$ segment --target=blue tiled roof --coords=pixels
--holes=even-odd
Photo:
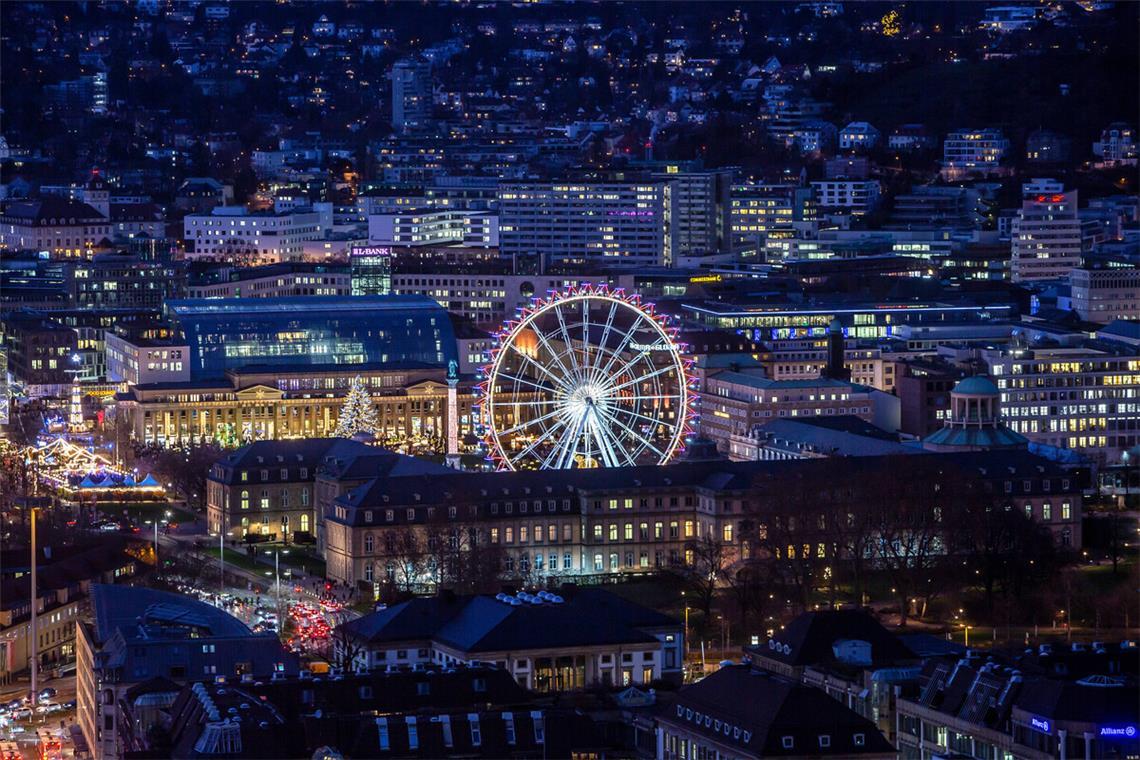
[[[972,376],[964,379],[958,382],[951,392],[972,395],[998,395],[999,391],[990,378],[980,376]]]
[[[514,606],[489,596],[418,598],[346,623],[345,628],[353,635],[371,642],[390,642],[433,640],[466,652],[481,652],[610,644],[651,644],[657,639],[639,629],[673,626],[678,623],[673,618],[600,589],[582,589],[567,593],[562,603],[525,604]]]
[[[946,427],[931,434],[924,439],[924,444],[961,447],[994,448],[1022,446],[1026,445],[1027,439],[1023,436],[1002,426],[994,428],[956,428]]]

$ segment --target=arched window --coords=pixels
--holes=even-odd
[[[249,491],[244,489],[241,493],[240,505],[242,510],[249,510]]]
[[[365,564],[364,572],[365,580],[368,582],[372,582],[374,578],[374,565],[370,562]]]

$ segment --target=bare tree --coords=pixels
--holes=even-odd
[[[923,598],[923,609],[948,580],[950,546],[947,541],[960,526],[961,491],[959,487],[961,473],[949,473],[943,469],[939,459],[911,457],[897,467],[885,466],[864,481],[873,526],[877,534],[875,558],[890,580],[893,594],[899,604],[900,626],[906,626],[911,599]]]
[[[355,668],[356,660],[366,653],[365,645],[351,632],[351,626],[346,625],[352,619],[349,612],[341,610],[333,614],[332,624],[333,628],[325,654],[330,663],[344,672],[352,672]]]
[[[723,580],[729,557],[728,548],[711,530],[685,544],[685,561],[673,570],[683,581],[687,589],[692,592],[699,608],[707,621],[711,607],[719,585]]]
[[[395,588],[405,594],[412,594],[433,571],[434,561],[429,552],[427,538],[417,527],[409,525],[390,529],[384,533],[384,552],[382,557],[386,564],[386,572],[390,571],[388,577]]]

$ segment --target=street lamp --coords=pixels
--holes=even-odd
[[[280,585],[280,577],[279,560],[281,554],[288,554],[288,550],[275,550],[275,571],[274,569],[275,583],[276,609],[279,621],[280,621],[282,612],[281,608]]]
[[[684,605],[684,632],[685,654],[688,654],[690,645],[689,638],[689,614],[690,608],[685,597],[685,593],[683,590],[681,593]]]
[[[153,521],[149,520],[145,521],[145,524],[149,525],[153,523],[153,547],[155,558],[155,569],[158,570],[158,529],[159,521],[156,517]]]

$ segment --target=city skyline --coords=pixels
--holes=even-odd
[[[728,757],[1007,758],[1134,757],[1140,747],[1140,139],[1140,5],[1132,2],[356,2],[169,0],[21,2],[0,3],[0,752],[0,758],[441,757],[691,760]]]

